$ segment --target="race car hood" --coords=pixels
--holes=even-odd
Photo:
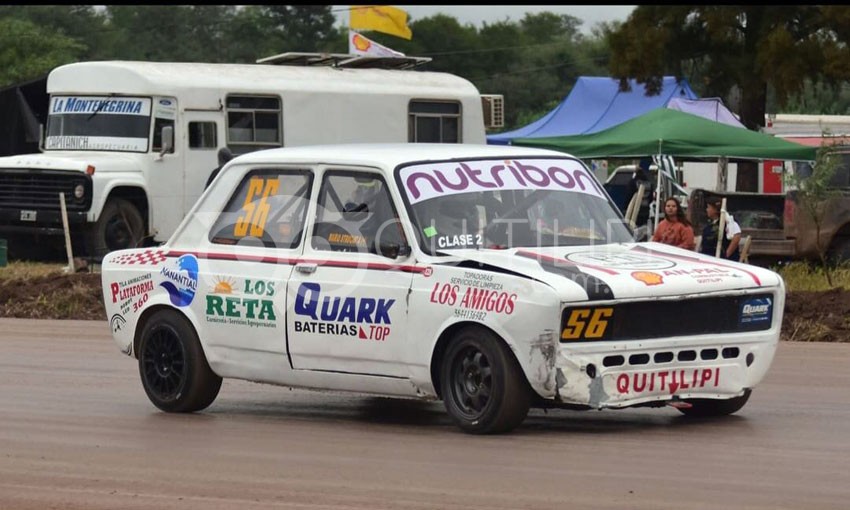
[[[140,171],[141,166],[136,160],[143,155],[94,152],[70,151],[51,151],[45,153],[18,155],[0,158],[0,167],[7,168],[20,168],[44,170],[70,170],[85,173],[90,165],[94,167],[96,172],[111,171],[125,172],[130,171]]]
[[[447,253],[463,260],[475,262],[484,270],[514,273],[538,280],[551,286],[567,301],[645,298],[759,288],[772,288],[781,284],[779,275],[766,269],[712,257],[658,243],[627,243],[593,246],[570,247],[522,248],[503,250],[452,250]]]

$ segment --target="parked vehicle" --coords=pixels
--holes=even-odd
[[[121,352],[137,358],[142,384],[153,405],[167,412],[194,412],[213,404],[224,377],[289,386],[441,400],[460,429],[472,433],[507,432],[521,424],[531,406],[600,409],[671,405],[688,416],[726,415],[740,410],[770,367],[779,339],[785,296],[783,280],[770,270],[708,257],[660,243],[636,243],[599,181],[581,161],[559,152],[510,146],[458,144],[358,144],[271,149],[242,155],[230,161],[162,247],[118,251],[105,257],[102,269],[104,303],[114,339]]]
[[[705,202],[713,198],[727,198],[727,208],[742,228],[742,236],[752,236],[750,255],[767,261],[785,259],[818,259],[817,232],[813,219],[800,208],[797,192],[793,189],[784,194],[773,194],[738,192],[720,192],[700,189],[692,191],[690,201],[691,219],[698,230],[706,223]],[[826,250],[827,257],[834,261],[850,261],[850,147],[841,147],[836,149],[841,159],[831,182],[838,193],[825,204],[825,211],[820,228],[820,243]],[[811,173],[811,165],[806,162],[789,162],[788,171],[797,172],[807,175]]]
[[[9,238],[10,251],[42,244],[41,238],[63,240],[59,193],[64,193],[70,229],[80,249],[98,257],[110,251],[166,241],[200,195],[217,162],[217,151],[224,146],[237,155],[260,149],[323,143],[364,142],[414,142],[485,143],[481,93],[467,80],[447,73],[414,71],[402,68],[360,68],[375,60],[336,55],[318,57],[300,53],[278,56],[279,65],[134,62],[123,61],[83,62],[60,66],[50,73],[47,82],[50,104],[43,153],[0,157],[0,236]],[[406,56],[400,63],[409,66],[416,60]]]
[[[635,238],[640,241],[649,240],[654,230],[655,210],[655,201],[658,173],[658,166],[653,163],[640,179],[640,175],[636,177],[637,165],[625,165],[619,166],[609,174],[603,186],[617,207],[626,216],[628,212],[629,202],[641,184],[644,186],[644,193],[634,217],[635,229]],[[662,176],[661,188],[663,197],[677,196],[686,211],[688,206],[688,200],[687,192],[681,184],[681,172],[676,170],[676,183]],[[661,217],[663,220],[663,211],[660,211]]]
[[[644,193],[636,220],[636,225],[645,225],[650,217],[650,206],[656,186],[657,166],[652,164],[646,174],[647,179],[635,179],[636,165],[621,165],[614,169],[608,176],[604,184],[606,190],[619,210],[625,215],[633,193],[636,191],[635,184],[644,184]]]

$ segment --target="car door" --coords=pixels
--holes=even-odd
[[[409,265],[409,251],[398,256],[381,249],[382,243],[392,251],[401,246],[408,246],[399,222],[397,211],[383,177],[379,173],[357,170],[326,170],[323,176],[317,200],[315,219],[303,256],[292,273],[287,292],[288,307],[287,330],[291,360],[295,369],[317,370],[399,377],[405,377],[407,372],[400,359],[405,347],[407,316],[407,298],[412,282],[412,271]]]
[[[304,231],[314,175],[309,168],[256,168],[247,170],[241,177],[234,176],[218,181],[211,193],[222,187],[234,189],[209,231],[209,252],[201,256],[202,279],[199,283],[199,292],[204,294],[202,312],[207,343],[219,350],[221,357],[242,365],[272,367],[267,358],[261,359],[265,354],[281,355],[280,360],[274,363],[289,365],[286,355],[285,319],[286,313],[286,285],[304,242]],[[233,187],[231,181],[236,179],[240,181]]]

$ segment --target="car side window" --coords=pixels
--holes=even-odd
[[[319,195],[316,224],[314,225],[311,244],[314,249],[334,251],[379,253],[380,242],[404,243],[404,235],[399,223],[397,212],[383,178],[376,174],[363,172],[333,171],[325,174]]]
[[[303,231],[312,183],[312,173],[305,170],[259,169],[252,171],[245,175],[216,221],[209,235],[210,242],[217,244],[260,246],[283,249],[291,249],[299,246],[303,237]]]

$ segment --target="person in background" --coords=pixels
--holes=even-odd
[[[721,200],[707,202],[706,211],[709,220],[707,225],[703,228],[700,252],[708,255],[715,256],[717,243],[719,234],[719,225],[721,206]],[[732,216],[727,213],[725,224],[725,234],[722,239],[720,257],[727,260],[739,261],[740,257],[740,252],[739,247],[741,236],[741,229]]]
[[[222,167],[234,157],[231,150],[227,147],[223,147],[219,149],[217,154],[218,160],[218,166],[213,170],[208,179],[205,185],[204,189],[208,188],[211,183],[219,173]]]
[[[665,217],[659,224],[652,238],[652,242],[658,242],[682,248],[689,250],[693,250],[695,246],[693,228],[689,221],[686,217],[678,199],[674,197],[670,197],[664,203]]]

